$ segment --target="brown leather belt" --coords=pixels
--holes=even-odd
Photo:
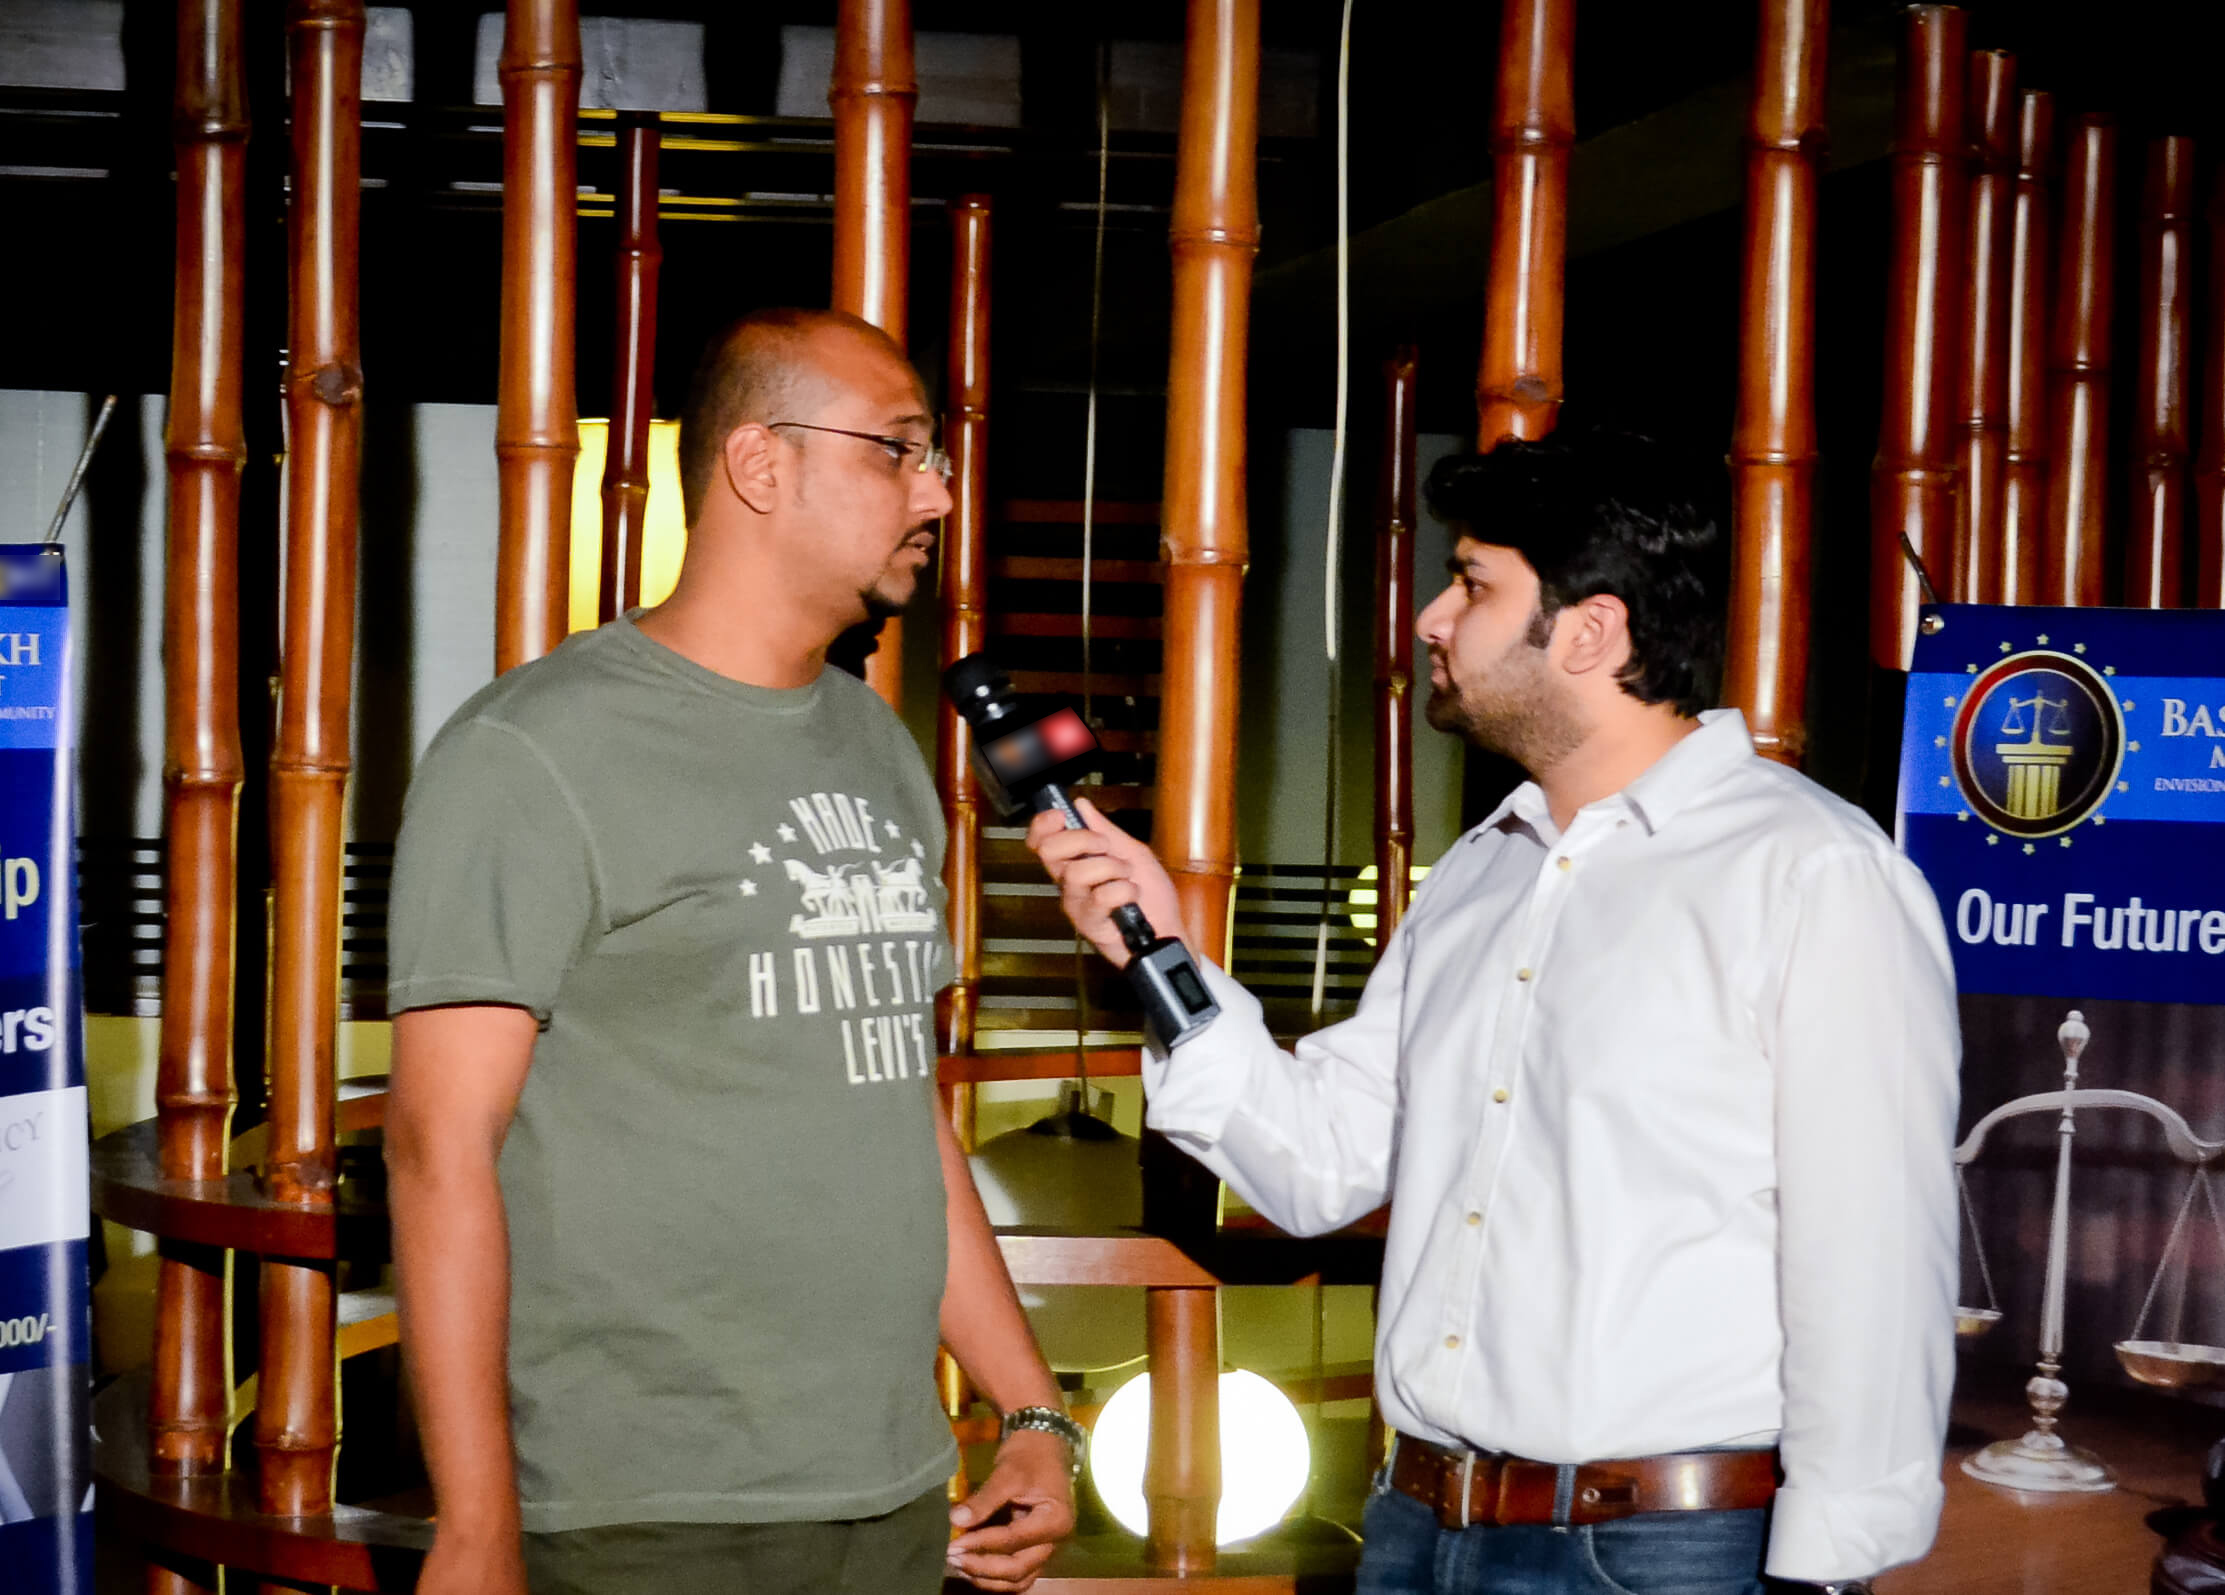
[[[1696,1452],[1577,1465],[1565,1522],[1578,1527],[1644,1513],[1699,1510],[1741,1510],[1767,1506],[1776,1491],[1779,1473],[1775,1450],[1728,1450]],[[1555,1465],[1508,1456],[1454,1452],[1402,1435],[1397,1441],[1390,1482],[1394,1488],[1432,1508],[1443,1528],[1460,1529],[1477,1524],[1509,1525],[1554,1524],[1560,1471]]]

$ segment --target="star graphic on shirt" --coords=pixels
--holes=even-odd
[[[893,840],[901,835],[900,829],[894,821],[884,821],[884,833]]]
[[[739,883],[741,893],[746,897],[754,897],[758,892],[757,884],[752,880],[745,879]]]
[[[924,847],[922,843],[916,839],[911,842],[911,848],[916,858],[924,859]]]
[[[778,827],[776,833],[779,839],[786,843],[792,843],[796,840],[797,834],[793,827],[784,823]]]
[[[749,851],[753,862],[760,865],[769,864],[773,858],[771,850],[761,843],[753,843]]]

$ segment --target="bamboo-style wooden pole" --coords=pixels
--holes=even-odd
[[[1563,396],[1562,342],[1566,246],[1568,161],[1574,140],[1573,85],[1574,0],[1504,0],[1493,127],[1492,244],[1488,270],[1483,345],[1477,385],[1478,446],[1487,450],[1503,438],[1537,439],[1552,431]]]
[[[2189,319],[2195,287],[2192,263],[2195,147],[2191,138],[2161,137],[2149,145],[2141,209],[2137,391],[2134,413],[2135,482],[2128,534],[2125,604],[2136,607],[2177,608],[2182,597],[2189,444],[2188,393]]]
[[[500,536],[497,579],[496,672],[540,656],[562,641],[568,627],[570,516],[578,443],[575,362],[577,156],[576,133],[581,65],[577,0],[509,0],[499,70],[504,102],[504,183],[497,436]]]
[[[990,348],[992,201],[988,195],[966,194],[949,206],[952,247],[945,436],[952,463],[951,500],[939,546],[940,664],[944,668],[988,643],[987,546],[987,461]],[[945,886],[956,973],[939,1006],[942,1050],[948,1054],[972,1051],[981,972],[980,790],[971,766],[971,731],[945,697],[938,702],[936,772],[946,823]],[[946,1352],[937,1354],[937,1382],[947,1415],[962,1417],[973,1395],[961,1366]],[[944,1089],[945,1103],[963,1150],[974,1150],[976,1086],[959,1082]],[[970,1483],[962,1460],[947,1490],[953,1501],[964,1499]]]
[[[2116,129],[2109,117],[2088,115],[2074,123],[2065,151],[2060,242],[2049,364],[2051,462],[2047,525],[2042,551],[2042,602],[2095,606],[2103,602],[2109,394],[2114,273]]]
[[[290,212],[287,536],[279,713],[270,780],[274,865],[269,1152],[262,1185],[271,1199],[329,1208],[336,1183],[335,1068],[344,792],[348,773],[363,375],[358,318],[361,67],[366,18],[363,0],[289,0],[293,161]],[[333,1265],[266,1258],[261,1279],[261,1365],[254,1431],[260,1510],[283,1517],[329,1512],[337,1432],[334,1350],[336,1297]]]
[[[2225,608],[2225,167],[2220,167],[2214,179],[2207,212],[2209,284],[2206,349],[2200,408],[2202,435],[2195,487],[2196,524],[2195,585],[2189,601],[2192,607]]]
[[[1218,1400],[1219,1334],[1217,1291],[1185,1288],[1146,1291],[1146,1329],[1150,1376],[1150,1426],[1143,1484],[1149,1522],[1146,1561],[1159,1572],[1190,1574],[1211,1572],[1217,1560],[1216,1527],[1222,1480]]]
[[[1257,246],[1258,0],[1189,0],[1172,228],[1173,309],[1162,521],[1165,626],[1153,845],[1170,871],[1197,954],[1225,962],[1235,859],[1234,793],[1242,581],[1247,561],[1245,385],[1252,262]],[[1146,1474],[1149,1562],[1160,1571],[1200,1572],[1214,1565],[1219,1494],[1217,1303],[1211,1291],[1154,1291],[1147,1294],[1147,1338],[1153,1376],[1154,1423]]]
[[[952,255],[945,435],[953,467],[950,508],[940,542],[941,666],[987,646],[987,463],[990,345],[992,203],[987,195],[968,194],[951,204]],[[947,840],[944,873],[956,970],[943,1008],[943,1051],[958,1054],[972,1049],[981,964],[980,875],[980,795],[971,765],[972,743],[967,725],[945,699],[938,708],[936,770],[946,823]]]
[[[1730,453],[1734,559],[1724,698],[1744,713],[1756,750],[1796,767],[1804,756],[1809,623],[1809,570],[1816,463],[1814,274],[1817,192],[1823,148],[1828,0],[1762,0],[1748,130],[1740,385]]]
[[[1961,371],[1961,460],[1963,488],[1946,595],[1956,602],[1980,602],[1999,590],[2002,537],[2002,479],[2007,436],[2011,230],[2018,159],[2016,58],[2002,51],[1982,51],[1971,55],[1967,110],[1972,164],[1963,305],[1964,338]]]
[[[906,343],[910,216],[910,145],[917,90],[910,0],[839,0],[829,101],[835,126],[835,174],[833,307],[857,315],[883,329],[900,345]],[[866,680],[892,708],[902,707],[902,617],[892,615],[882,625],[876,650],[866,660]]]
[[[1417,429],[1417,352],[1406,344],[1385,363],[1385,416],[1376,513],[1374,676],[1375,718],[1374,733],[1376,906],[1376,945],[1379,956],[1403,917],[1410,898],[1413,837],[1412,668],[1414,650]]]
[[[2026,91],[2019,102],[2017,167],[2011,207],[2003,409],[2005,432],[2001,494],[2001,537],[1999,557],[1993,564],[1994,585],[1980,584],[1978,601],[2030,605],[2040,601],[2040,552],[2045,540],[2048,457],[2046,354],[2048,339],[2051,202],[2048,185],[2054,144],[2053,100],[2046,92]]]
[[[240,0],[184,0],[179,7],[175,94],[177,213],[172,369],[166,442],[168,510],[165,663],[167,864],[163,994],[156,1090],[160,1163],[167,1178],[210,1181],[225,1174],[234,1092],[231,1054],[234,971],[236,813],[243,772],[237,694],[239,496],[246,453],[242,407],[247,109]],[[160,1474],[222,1471],[231,1387],[228,1347],[229,1256],[221,1251],[164,1243],[158,1275],[150,1413],[150,1467]],[[189,1590],[188,1581],[158,1569],[150,1571],[150,1589]]]
[[[656,113],[626,112],[618,117],[617,146],[621,176],[615,211],[619,234],[615,263],[616,306],[612,395],[605,469],[601,487],[603,513],[598,618],[606,623],[638,605],[649,486],[649,435],[655,405],[654,374],[658,283],[662,257],[658,220],[660,129]]]
[[[1887,318],[1883,421],[1872,481],[1871,648],[1875,664],[1900,671],[1909,667],[1922,591],[1903,546],[1912,547],[1936,582],[1945,582],[1950,565],[1956,512],[1956,395],[1961,339],[1959,274],[1964,270],[1964,232],[1968,199],[1965,152],[1965,14],[1955,6],[1912,6],[1905,15],[1891,172],[1893,224]]]

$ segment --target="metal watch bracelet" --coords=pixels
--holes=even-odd
[[[1088,1432],[1064,1411],[1053,1407],[1037,1405],[1017,1408],[1003,1414],[999,1437],[1000,1443],[1019,1430],[1033,1430],[1049,1433],[1063,1440],[1067,1446],[1072,1474],[1078,1481],[1084,1464],[1088,1440]]]

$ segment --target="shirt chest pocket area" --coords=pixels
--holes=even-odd
[[[1617,920],[1572,916],[1557,928],[1554,948],[1527,984],[1531,1011],[1522,1040],[1528,1059],[1550,1059],[1571,1101],[1592,1101],[1611,1112],[1636,1114],[1752,1102],[1757,1096],[1766,1112],[1768,1074],[1742,954],[1700,920],[1673,912],[1642,912]]]

